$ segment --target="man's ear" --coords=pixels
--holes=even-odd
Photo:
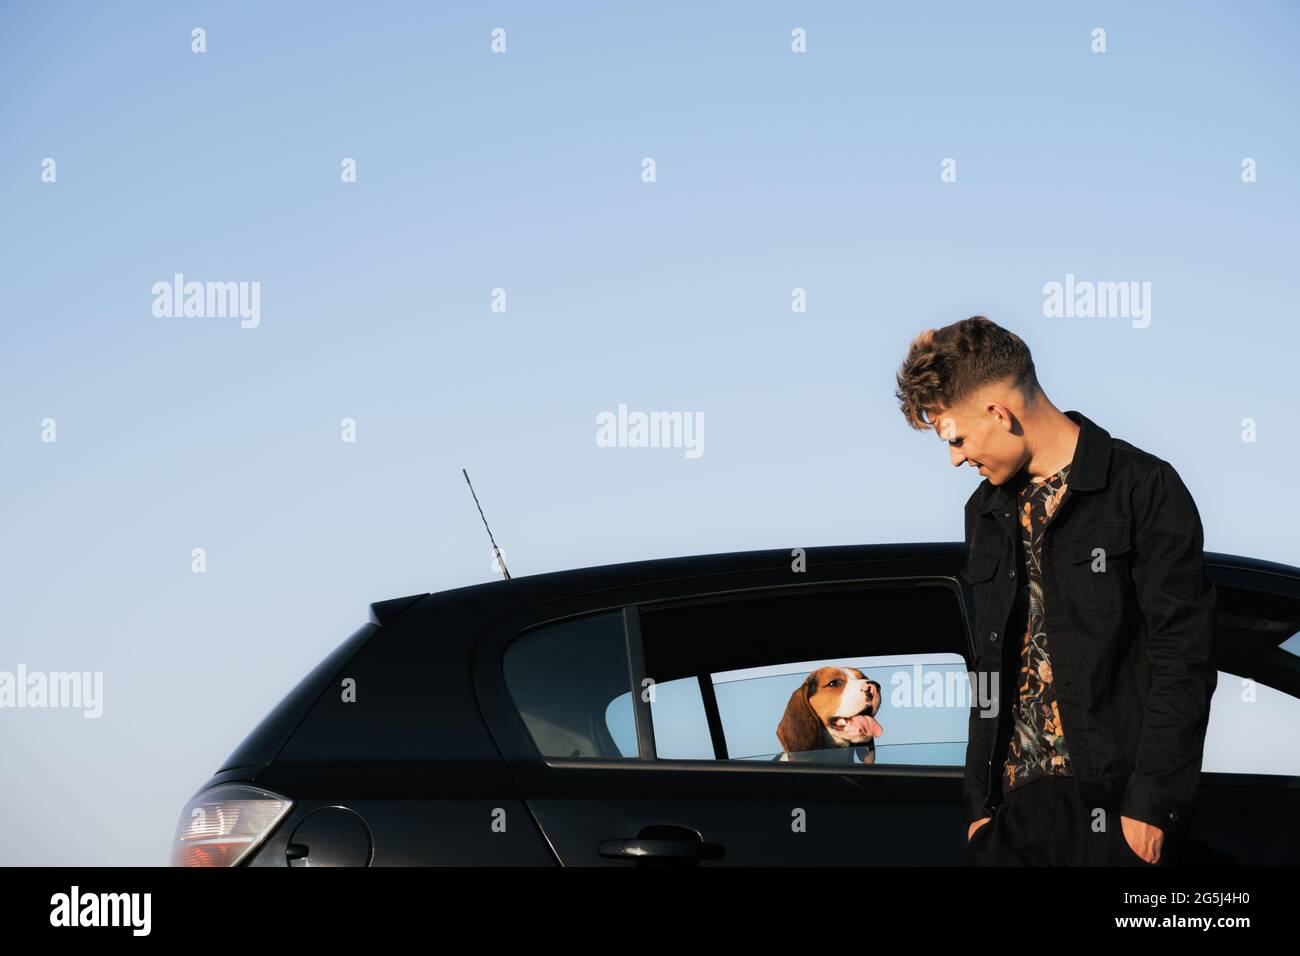
[[[791,695],[784,714],[778,726],[776,733],[785,751],[789,752],[810,751],[819,749],[822,741],[820,720],[813,710],[808,697],[809,679],[800,684]]]

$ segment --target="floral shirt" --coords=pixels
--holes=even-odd
[[[1064,499],[1071,462],[1053,475],[1025,480],[1018,493],[1019,513],[1027,581],[1019,595],[1018,613],[1025,614],[1026,626],[1021,651],[1017,684],[1018,698],[1012,714],[1013,728],[1003,767],[1002,785],[1006,792],[1051,774],[1069,776],[1072,770],[1058,708],[1046,633],[1042,583],[1041,544],[1043,530]]]

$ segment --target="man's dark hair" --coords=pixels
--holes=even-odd
[[[919,430],[932,428],[937,410],[955,408],[989,384],[1006,381],[1020,392],[1026,403],[1033,402],[1041,390],[1029,348],[1020,337],[980,314],[938,329],[929,329],[916,336],[898,373],[896,396],[910,426]]]

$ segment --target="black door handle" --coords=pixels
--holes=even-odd
[[[643,827],[635,838],[602,840],[599,845],[599,855],[606,859],[630,860],[642,865],[697,865],[703,860],[724,858],[723,845],[704,842],[698,832],[684,827],[665,825]]]

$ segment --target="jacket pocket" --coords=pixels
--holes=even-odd
[[[1069,590],[1081,607],[1109,615],[1118,615],[1123,611],[1131,586],[1131,548],[1127,521],[1101,522],[1059,544],[1070,567],[1067,571]]]
[[[971,549],[963,573],[972,586],[990,579],[996,571],[1001,555],[999,551],[980,549]]]
[[[998,551],[979,548],[970,548],[963,575],[971,585],[975,614],[973,625],[977,650],[983,646],[982,641],[987,635],[981,633],[981,629],[987,629],[987,603],[994,586],[994,578],[1001,560],[1001,555]]]

